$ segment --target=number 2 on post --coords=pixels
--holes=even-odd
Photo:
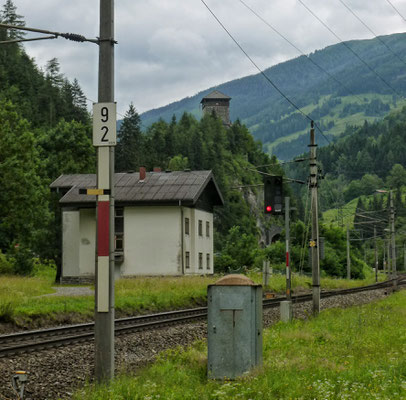
[[[106,126],[104,126],[100,129],[105,131],[104,132],[104,133],[101,139],[101,142],[108,142],[108,138],[107,140],[106,136],[108,132],[108,127]]]

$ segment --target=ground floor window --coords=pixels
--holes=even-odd
[[[206,264],[208,271],[210,268],[210,255],[208,252],[206,255]]]
[[[188,252],[185,252],[185,265],[186,269],[189,269],[190,267],[190,252],[186,251]]]
[[[198,262],[199,269],[203,269],[203,253],[199,253],[199,264]]]

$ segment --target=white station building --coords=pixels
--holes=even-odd
[[[223,199],[211,171],[145,172],[145,168],[140,168],[140,173],[115,173],[115,277],[209,274],[213,274],[213,207],[223,205]],[[62,265],[61,282],[66,283],[88,282],[94,280],[95,271],[96,237],[96,196],[79,194],[79,189],[96,188],[96,174],[76,174],[74,175],[62,175],[51,184],[51,189],[61,193],[60,203],[62,210]]]

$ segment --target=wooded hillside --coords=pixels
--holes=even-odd
[[[402,97],[406,92],[406,84],[403,78],[405,65],[402,61],[406,59],[406,34],[394,34],[370,40],[356,40],[331,46],[277,65],[264,71],[293,102],[318,123],[328,137],[337,135],[344,131],[347,125],[362,125],[365,120],[372,122],[383,117],[388,112],[405,104]],[[306,134],[308,127],[308,120],[298,112],[269,85],[261,75],[257,74],[218,85],[216,89],[232,97],[230,113],[232,120],[240,119],[249,129],[255,137],[263,142],[266,150],[275,155],[280,159],[287,160],[305,151],[308,141]],[[161,118],[169,122],[174,113],[178,118],[186,111],[200,117],[199,104],[202,98],[214,88],[210,88],[195,95],[158,109],[141,114],[143,124],[147,125]],[[365,60],[375,73],[359,59]],[[358,59],[346,46],[358,54]],[[322,140],[320,145],[327,145],[328,141]],[[386,48],[380,41],[386,42]]]

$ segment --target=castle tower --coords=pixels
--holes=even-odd
[[[231,98],[220,92],[220,91],[215,90],[201,100],[202,108],[204,114],[210,114],[214,111],[219,118],[221,118],[224,125],[229,126],[231,125],[229,114],[229,105]]]

